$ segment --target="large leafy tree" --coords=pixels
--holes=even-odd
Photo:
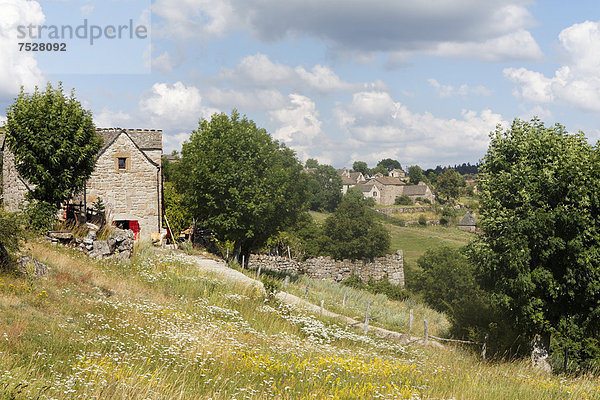
[[[414,166],[409,167],[409,173],[410,183],[415,184],[415,185],[424,180],[425,178],[423,171],[418,165],[414,165]]]
[[[461,175],[453,169],[447,169],[437,177],[436,184],[436,190],[439,197],[449,200],[452,198],[458,198],[460,193],[460,187],[465,185],[465,182]]]
[[[367,163],[363,161],[355,161],[352,167],[353,171],[357,172],[361,172],[365,177],[369,175],[370,175],[370,170],[368,167]]]
[[[8,146],[15,157],[16,167],[20,175],[30,182],[34,187],[29,196],[33,199],[57,207],[83,187],[95,167],[96,155],[102,145],[102,139],[96,133],[90,110],[84,109],[72,92],[70,97],[65,97],[61,83],[56,90],[49,82],[45,91],[41,92],[36,89],[33,94],[27,94],[22,89],[16,100],[7,110],[6,138]]]
[[[399,161],[390,158],[386,158],[378,162],[377,166],[385,168],[387,171],[391,171],[393,169],[401,169],[401,165]]]
[[[388,251],[391,243],[390,234],[382,224],[376,221],[372,210],[368,208],[360,190],[352,187],[343,198],[341,203],[333,214],[326,219],[323,227],[324,239],[322,247],[325,252],[337,259],[369,259],[385,255]]]
[[[238,255],[246,255],[246,261],[250,251],[259,248],[282,228],[293,222],[308,202],[307,175],[292,150],[273,140],[265,130],[257,127],[253,121],[241,116],[234,110],[230,117],[225,114],[214,114],[210,120],[202,119],[189,140],[182,147],[180,164],[176,176],[176,186],[192,216],[215,232],[219,239],[233,241]]]
[[[529,122],[515,120],[510,128],[504,131],[500,128],[492,133],[490,145],[481,168],[480,183],[480,225],[485,233],[471,248],[470,256],[477,267],[482,287],[493,294],[494,304],[512,318],[514,324],[526,334],[541,334],[547,347],[553,334],[583,344],[576,356],[583,358],[599,358],[600,351],[600,158],[597,150],[589,145],[582,133],[568,134],[561,125],[546,127],[537,118]]]
[[[334,167],[327,165],[318,165],[313,171],[309,173],[309,182],[311,194],[310,205],[310,209],[316,211],[327,211],[331,212],[335,210],[342,198],[342,180]]]

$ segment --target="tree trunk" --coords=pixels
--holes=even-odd
[[[551,366],[549,360],[550,337],[549,333],[535,334],[532,341],[531,360],[533,368],[540,369],[546,372],[551,372]]]

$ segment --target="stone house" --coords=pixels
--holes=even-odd
[[[407,195],[412,201],[416,201],[419,198],[423,199],[427,199],[432,202],[435,200],[435,196],[427,184],[421,181],[418,185],[409,185],[405,186],[401,194],[402,195]]]
[[[458,222],[457,227],[461,230],[471,232],[476,232],[476,228],[477,224],[474,218],[469,211],[467,211],[463,218]]]
[[[111,129],[97,129],[97,133],[103,137],[104,145],[97,155],[96,167],[89,178],[83,191],[71,200],[75,203],[82,203],[86,209],[100,197],[106,207],[107,221],[123,228],[133,230],[139,238],[150,239],[151,233],[160,232],[162,228],[162,130],[152,130],[109,128]],[[13,154],[5,147],[3,151],[3,184],[4,206],[8,211],[16,211],[22,208],[28,188],[27,184],[16,171]]]
[[[389,176],[401,179],[403,179],[407,176],[405,176],[405,172],[401,169],[391,169],[393,170],[389,171]]]
[[[401,181],[397,178],[389,176],[384,176],[384,177],[373,179],[368,182],[376,182],[381,190],[381,194],[377,202],[375,203],[383,205],[394,205],[396,197],[401,196],[404,186],[405,188],[405,183]]]
[[[357,186],[357,182],[353,179],[347,176],[343,175],[341,176],[342,182],[342,193],[345,194],[346,194],[349,188]]]
[[[363,194],[364,198],[373,198],[376,204],[380,204],[381,199],[382,195],[382,188],[380,184],[372,180],[365,183],[362,183],[355,185],[360,189]]]

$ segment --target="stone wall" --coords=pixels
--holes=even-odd
[[[249,262],[249,268],[257,268],[295,274],[305,274],[311,278],[320,279],[331,279],[337,282],[342,281],[353,275],[357,275],[365,282],[372,278],[377,281],[387,277],[392,284],[404,287],[403,251],[397,251],[396,253],[388,255],[384,257],[377,258],[371,262],[355,261],[347,260],[337,261],[329,257],[320,257],[311,259],[301,262],[284,257],[261,255],[251,255]]]
[[[28,193],[28,189],[18,173],[15,165],[13,153],[8,150],[8,146],[5,146],[3,153],[2,183],[3,187],[3,203],[6,210],[11,212],[15,212],[21,210],[26,201],[24,196]]]
[[[126,134],[121,134],[115,141],[98,159],[95,169],[87,183],[86,189],[87,203],[92,203],[101,197],[106,206],[107,217],[112,221],[125,220],[138,220],[140,227],[140,238],[149,240],[152,232],[160,232],[160,221],[159,168],[141,153],[131,139]],[[124,157],[128,159],[125,170],[118,170],[117,157]]]

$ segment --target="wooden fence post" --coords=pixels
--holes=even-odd
[[[487,343],[489,335],[487,333],[484,338],[484,341],[482,347],[482,351],[481,356],[484,361],[486,359],[487,347]]]
[[[565,347],[564,358],[564,372],[567,373],[568,365],[568,347]]]
[[[426,320],[424,320],[424,344],[427,345],[428,343],[429,338],[428,321]]]
[[[289,245],[287,246],[288,254],[288,258],[291,259],[291,254]]]
[[[284,283],[284,290],[285,288],[286,290],[289,283],[289,279],[290,281],[289,275],[286,275]]]
[[[256,278],[257,280],[260,279],[261,274],[261,270],[262,266],[259,266],[258,270],[257,271]]]
[[[364,335],[366,335],[368,330],[369,323],[370,317],[369,318],[370,310],[371,300],[369,299],[367,304],[364,327]]]
[[[344,293],[342,305],[342,308],[345,309],[347,297],[347,289]]]
[[[245,255],[242,255],[242,269],[245,269]]]

